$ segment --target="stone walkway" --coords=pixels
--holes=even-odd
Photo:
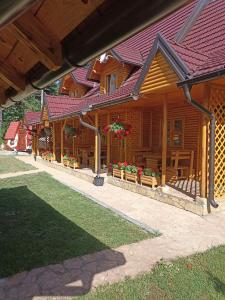
[[[79,179],[71,175],[44,165],[39,162],[34,162],[31,157],[19,157],[18,159],[34,165],[40,171],[45,171],[52,175],[55,179],[88,196],[94,201],[119,212],[129,218],[134,219],[147,227],[159,231],[162,235],[153,239],[143,241],[129,245],[122,246],[116,249],[110,249],[89,255],[64,261],[62,264],[53,265],[18,274],[0,281],[0,300],[26,300],[30,299],[37,300],[59,300],[72,299],[72,296],[84,294],[94,287],[107,283],[115,282],[123,279],[127,276],[133,277],[142,272],[148,271],[161,259],[173,259],[179,256],[185,256],[208,249],[210,247],[225,244],[225,213],[221,213],[201,217],[177,208],[119,188],[106,183],[103,187],[96,187],[90,183]]]
[[[23,171],[13,172],[4,174],[0,174],[0,179],[8,178],[13,177],[15,177],[27,174],[33,174],[41,172],[38,168],[37,170],[33,170]]]

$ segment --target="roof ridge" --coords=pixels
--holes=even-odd
[[[175,37],[175,42],[180,43],[182,43],[185,39],[187,35],[190,31],[196,21],[202,12],[205,8],[212,0],[199,0],[197,4],[194,7],[192,11],[189,16],[183,24],[183,25],[177,33]]]

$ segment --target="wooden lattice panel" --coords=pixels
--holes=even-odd
[[[216,198],[225,198],[225,89],[217,88],[212,88],[210,95],[210,109],[214,114],[216,118],[216,127],[215,148],[215,190],[214,190]]]

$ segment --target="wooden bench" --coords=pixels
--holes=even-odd
[[[170,162],[171,166],[167,168],[167,181],[175,181],[181,179],[190,179],[193,175],[194,171],[193,167],[194,159],[194,151],[192,150],[179,150],[175,151],[172,151],[171,154]]]

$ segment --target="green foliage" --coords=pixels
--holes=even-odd
[[[125,171],[129,173],[137,174],[138,170],[138,168],[136,166],[132,165],[128,165],[125,167]]]
[[[146,176],[159,177],[160,175],[160,173],[158,172],[156,172],[149,168],[145,168],[143,171],[143,174]]]
[[[3,119],[2,128],[0,128],[0,145],[3,141],[4,135],[10,123],[10,122],[15,121],[22,120],[24,116],[25,113],[29,111],[35,111],[33,112],[40,111],[41,109],[41,91],[39,91],[26,98],[24,101],[16,103],[10,107],[3,110]],[[51,95],[58,95],[60,81],[56,81],[56,82],[49,86],[44,89],[44,93]]]

